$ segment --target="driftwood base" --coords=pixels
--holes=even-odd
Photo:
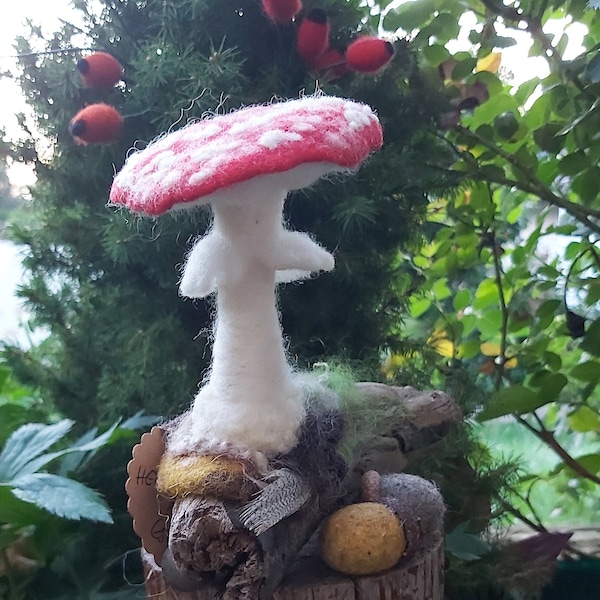
[[[443,576],[444,570],[444,559],[442,537],[430,541],[424,549],[405,562],[401,561],[396,568],[379,575],[359,577],[344,576],[329,569],[318,559],[311,557],[298,559],[273,596],[273,600],[442,600],[444,592]],[[151,555],[142,550],[142,555],[146,576],[146,591],[148,600],[215,600],[214,596],[206,592],[180,592],[166,586],[161,569],[154,561]]]

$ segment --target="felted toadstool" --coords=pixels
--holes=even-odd
[[[306,234],[287,230],[281,216],[287,192],[309,186],[325,174],[356,169],[383,141],[379,120],[368,106],[341,98],[320,96],[250,108],[200,121],[161,138],[139,152],[131,154],[112,184],[111,204],[125,206],[134,212],[154,216],[171,211],[209,204],[215,217],[210,231],[195,244],[187,259],[179,289],[185,297],[201,298],[216,292],[217,313],[211,373],[196,396],[192,408],[169,434],[167,452],[175,455],[224,453],[257,462],[294,448],[305,413],[302,385],[287,360],[280,326],[275,291],[277,283],[298,280],[314,272],[332,270],[335,259]]]

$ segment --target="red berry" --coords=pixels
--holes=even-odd
[[[262,0],[262,5],[265,12],[269,18],[278,23],[286,23],[288,22],[299,13],[302,8],[302,4],[301,0]]]
[[[123,72],[123,66],[111,55],[104,52],[97,52],[79,60],[77,64],[77,68],[85,84],[96,89],[108,89],[112,87],[122,78]]]
[[[106,143],[114,141],[119,135],[123,119],[119,112],[113,107],[107,104],[99,103],[87,106],[76,114],[71,121],[69,127],[69,131],[77,144],[86,145],[96,143]]]
[[[389,62],[393,56],[394,51],[393,46],[390,42],[373,36],[365,36],[357,39],[349,45],[346,54],[347,65],[350,69],[361,72],[369,73],[373,73],[379,70]]]
[[[316,8],[310,11],[300,24],[297,35],[297,50],[300,57],[308,64],[312,65],[326,50],[328,46],[330,30],[327,15],[324,10]]]

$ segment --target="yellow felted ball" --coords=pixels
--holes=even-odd
[[[403,555],[406,547],[406,541],[403,526],[393,513],[382,504],[374,502],[365,502],[344,507],[331,515],[324,525],[321,534],[321,547],[324,560],[334,570],[351,575],[364,575],[377,573],[393,567]]]

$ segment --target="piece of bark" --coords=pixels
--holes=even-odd
[[[391,406],[396,405],[397,410],[394,419],[384,420],[377,431],[359,432],[359,440],[354,449],[354,459],[350,473],[345,482],[348,497],[356,498],[360,487],[360,479],[363,473],[374,470],[382,474],[403,472],[412,457],[425,448],[437,442],[449,433],[453,426],[462,421],[462,411],[449,395],[441,391],[421,391],[409,386],[390,386],[385,384],[370,382],[363,382],[355,385],[365,400],[372,405],[374,410],[379,406],[382,411],[389,411]],[[367,422],[364,427],[370,427]]]
[[[221,597],[225,600],[254,600],[270,598],[290,565],[324,516],[313,500],[293,515],[282,521],[262,535],[254,536],[248,530],[234,525],[223,503],[217,500],[189,496],[175,502],[170,529],[169,551],[172,553],[176,578],[171,572],[165,571],[166,578],[172,586],[188,591],[188,582],[197,587],[199,598]]]
[[[219,589],[224,593],[223,599],[253,600],[258,597],[258,591],[261,584],[261,574],[258,566],[261,552],[256,539],[248,530],[235,528],[230,519],[223,504],[219,501],[190,495],[176,501],[173,508],[169,533],[169,548],[177,574],[184,578],[171,579],[167,573],[167,578],[171,585],[188,588],[188,583],[196,583],[200,588],[212,593]]]
[[[445,436],[449,431],[452,425],[461,421],[463,413],[456,403],[448,394],[438,390],[420,391],[410,386],[390,386],[385,384],[370,382],[356,383],[356,388],[364,397],[367,402],[380,399],[389,399],[402,407],[405,418],[388,432],[378,432],[393,438],[398,442],[400,451],[406,454],[435,442]]]
[[[321,561],[314,557],[301,558],[295,561],[288,574],[274,593],[273,600],[442,600],[444,591],[444,559],[442,539],[440,535],[431,537],[420,551],[408,560],[402,559],[396,567],[378,575],[355,577],[346,576],[332,571]],[[161,570],[148,553],[143,551],[142,555],[146,576],[146,591],[148,599],[157,600],[215,600],[220,597],[205,591],[185,592],[174,590],[166,585]]]

